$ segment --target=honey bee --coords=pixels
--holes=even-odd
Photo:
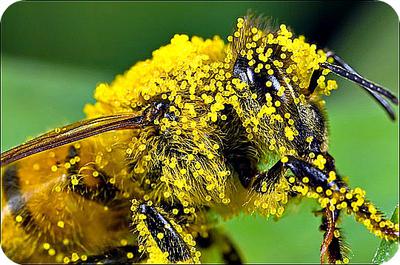
[[[98,263],[200,263],[209,249],[217,249],[225,263],[239,263],[243,261],[239,251],[227,235],[216,229],[216,215],[227,219],[240,213],[282,217],[287,204],[295,198],[313,198],[319,203],[323,236],[319,261],[333,263],[349,262],[339,226],[342,213],[352,215],[373,234],[388,241],[399,240],[399,224],[391,222],[366,198],[364,189],[350,187],[337,171],[333,157],[328,153],[328,131],[323,97],[337,89],[336,81],[327,78],[332,73],[354,82],[368,92],[386,111],[391,119],[396,118],[389,102],[398,105],[398,98],[387,90],[363,77],[332,51],[318,49],[316,45],[307,43],[303,36],[296,36],[284,25],[274,28],[263,18],[249,15],[237,20],[236,27],[226,43],[217,36],[212,39],[175,35],[169,44],[153,52],[152,58],[138,63],[110,84],[100,84],[95,91],[96,103],[84,106],[87,119],[51,131],[1,154],[2,178],[2,247],[7,256],[18,263]]]

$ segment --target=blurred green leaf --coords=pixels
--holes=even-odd
[[[396,253],[398,249],[398,242],[396,241],[387,241],[383,239],[380,244],[372,260],[373,264],[381,264],[391,259]],[[398,204],[394,211],[392,216],[391,219],[392,222],[397,223],[399,222],[399,206]]]

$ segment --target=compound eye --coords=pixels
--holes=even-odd
[[[264,86],[266,86],[268,91],[266,92],[271,92],[271,89],[274,92],[278,92],[278,89],[279,91],[281,85],[278,79],[275,75],[268,75],[267,73],[266,78],[267,81],[264,84]]]
[[[322,71],[318,70],[314,70],[311,76],[309,86],[307,90],[306,90],[304,94],[307,96],[308,96],[314,93],[315,89],[318,87],[318,78],[322,75]]]
[[[252,92],[257,94],[257,98],[260,103],[265,103],[265,95],[268,93],[274,97],[278,91],[281,85],[278,77],[274,74],[272,75],[268,74],[265,69],[261,70],[259,73],[255,73],[253,69],[248,64],[248,60],[240,56],[236,61],[233,70],[233,76],[240,79],[243,82],[249,85],[249,87]],[[274,69],[274,71],[276,74],[277,69]]]
[[[242,57],[239,57],[236,61],[234,65],[233,72],[233,76],[240,79],[243,82],[247,84],[251,87],[254,86],[255,82],[255,74],[253,70],[248,64],[248,60]]]

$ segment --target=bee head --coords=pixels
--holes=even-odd
[[[266,97],[273,96],[280,98],[288,95],[295,102],[306,96],[310,96],[315,91],[320,94],[329,95],[331,91],[337,88],[335,80],[326,80],[325,76],[330,72],[326,69],[321,69],[321,63],[326,62],[327,58],[325,52],[321,50],[317,50],[316,45],[307,43],[302,35],[295,38],[285,25],[280,25],[279,29],[274,29],[264,24],[262,18],[247,17],[238,19],[235,32],[228,39],[231,44],[232,56],[235,60],[233,71],[233,76],[246,84],[257,99],[262,104],[266,102]]]
[[[326,62],[327,58],[325,51],[317,50],[316,45],[307,43],[302,36],[296,37],[283,25],[276,29],[264,24],[261,18],[255,19],[251,17],[238,18],[235,32],[228,38],[231,53],[226,56],[232,59],[232,85],[236,84],[239,104],[233,105],[246,130],[248,138],[256,140],[270,150],[276,150],[284,154],[288,153],[293,154],[298,150],[305,149],[297,145],[322,142],[325,131],[324,121],[320,107],[323,102],[320,96],[322,94],[329,95],[331,91],[337,88],[336,82],[332,80],[327,80],[326,76],[330,71],[321,68],[321,63]],[[321,135],[313,141],[310,137],[312,130],[320,131]],[[314,87],[309,86],[315,83]],[[306,121],[303,116],[307,117]]]
[[[252,98],[256,99],[261,105],[268,104],[277,107],[284,104],[297,104],[301,102],[305,104],[309,100],[322,102],[320,95],[330,95],[331,91],[337,89],[337,84],[335,80],[328,80],[327,74],[332,72],[356,83],[364,89],[386,110],[390,117],[394,119],[394,113],[386,99],[398,105],[398,98],[382,87],[364,78],[339,57],[331,52],[318,49],[315,44],[306,43],[303,36],[296,37],[282,24],[277,30],[265,24],[265,19],[249,16],[237,19],[236,31],[228,37],[231,47],[231,56],[234,60],[233,69],[233,77],[238,79],[248,87]]]

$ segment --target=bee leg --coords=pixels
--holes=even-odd
[[[347,248],[344,246],[342,236],[339,229],[336,225],[338,221],[340,211],[336,210],[332,211],[326,207],[325,209],[321,210],[322,215],[323,215],[322,219],[322,223],[320,226],[320,230],[324,232],[324,236],[320,251],[320,260],[321,264],[324,263],[325,259],[330,263],[334,263],[339,260],[342,261],[347,259]]]
[[[388,220],[377,209],[374,205],[365,198],[365,191],[359,188],[350,189],[333,170],[327,173],[314,166],[309,163],[288,155],[288,161],[283,164],[285,168],[290,169],[297,179],[297,183],[302,183],[310,188],[318,194],[319,201],[325,212],[327,227],[327,242],[331,242],[327,249],[330,250],[332,244],[339,243],[339,248],[329,253],[330,257],[336,261],[336,256],[341,256],[345,258],[343,254],[337,255],[333,252],[338,251],[343,252],[343,248],[340,242],[340,233],[338,229],[334,229],[334,238],[330,241],[331,233],[330,231],[335,227],[331,224],[337,224],[337,216],[335,212],[345,210],[349,213],[354,215],[356,220],[365,226],[374,234],[379,237],[389,241],[399,240],[399,226]]]
[[[258,173],[254,179],[252,186],[258,193],[267,193],[273,185],[283,176],[286,169],[290,169],[298,180],[298,182],[302,182],[304,177],[308,176],[309,180],[310,186],[317,187],[322,187],[326,190],[334,187],[337,192],[342,185],[343,185],[340,179],[330,183],[328,180],[328,174],[316,168],[307,162],[289,156],[287,162],[279,161],[265,173]],[[339,232],[335,232],[339,230],[336,226],[339,215],[339,210],[332,211],[326,208],[321,211],[323,215],[321,229],[325,233],[321,247],[321,264],[326,256],[329,262],[333,263],[337,260],[343,261],[346,255]],[[329,154],[325,154],[326,160],[326,170],[334,170],[334,160]]]
[[[209,231],[207,237],[203,237],[201,236],[197,237],[196,241],[198,246],[203,249],[209,249],[215,247],[219,250],[222,255],[222,261],[226,264],[243,264],[243,260],[239,252],[232,241],[230,237],[221,231],[214,229]]]
[[[269,189],[271,187],[276,183],[279,181],[279,180],[283,175],[285,169],[283,163],[279,160],[275,165],[268,170],[268,172],[260,172],[256,174],[252,181],[252,187],[256,192],[261,193],[266,193]],[[265,182],[268,185],[264,185]]]
[[[79,260],[76,262],[71,263],[73,264],[129,264],[141,262],[142,260],[146,259],[146,255],[141,255],[138,251],[138,246],[131,246],[129,245],[127,246],[111,248],[107,250],[103,253],[99,255],[93,255],[89,256],[84,260]]]
[[[347,260],[347,251],[343,244],[343,241],[337,224],[339,219],[339,210],[335,209],[325,208],[321,211],[323,216],[320,228],[324,233],[324,237],[321,245],[320,254],[320,260],[323,264],[325,259],[330,263],[334,263],[337,261],[342,261]],[[309,186],[314,189],[321,188],[325,191],[328,190],[338,193],[341,188],[345,185],[341,180],[339,176],[334,180],[330,179],[329,174],[302,160],[290,156],[284,166],[292,171],[292,172],[298,180],[298,182],[304,182],[304,177],[308,177]],[[328,154],[323,154],[326,159],[325,170],[331,172],[335,170],[333,158]]]
[[[79,175],[79,171],[81,166],[78,162],[73,164],[67,169],[68,187],[69,190],[88,200],[94,201],[106,206],[121,205],[120,200],[116,200],[117,195],[121,192],[119,189],[109,181],[112,178],[95,166],[93,166],[93,170],[96,170],[99,174],[96,180],[98,183],[96,187],[90,187],[85,184],[85,178],[75,178]],[[69,147],[68,154],[65,159],[65,163],[76,157],[79,156],[79,150],[73,145]],[[78,180],[78,183],[74,183],[74,185],[72,181],[73,179]]]
[[[324,232],[323,240],[321,245],[320,256],[320,260],[323,264],[325,259],[330,263],[335,263],[335,261],[340,260],[342,261],[347,258],[348,250],[344,245],[344,242],[340,230],[337,226],[339,220],[340,210],[332,210],[325,208],[320,211],[320,214],[322,214],[322,223],[320,226],[320,230]],[[334,159],[329,153],[322,153],[317,150],[315,152],[316,156],[322,154],[326,161],[323,172],[325,173],[325,182],[329,182],[329,172],[334,171],[336,172],[335,166]],[[341,180],[340,176],[336,176],[338,177],[332,182],[339,188],[345,186],[345,183]]]
[[[195,252],[193,247],[189,247],[188,243],[192,237],[184,233],[182,227],[180,226],[172,220],[168,220],[165,213],[160,213],[162,209],[155,206],[151,206],[146,203],[140,203],[134,202],[131,209],[134,211],[133,220],[139,233],[139,248],[141,248],[149,253],[149,262],[154,263],[161,263],[170,262],[174,263],[181,262],[192,262],[199,258],[194,256]]]

